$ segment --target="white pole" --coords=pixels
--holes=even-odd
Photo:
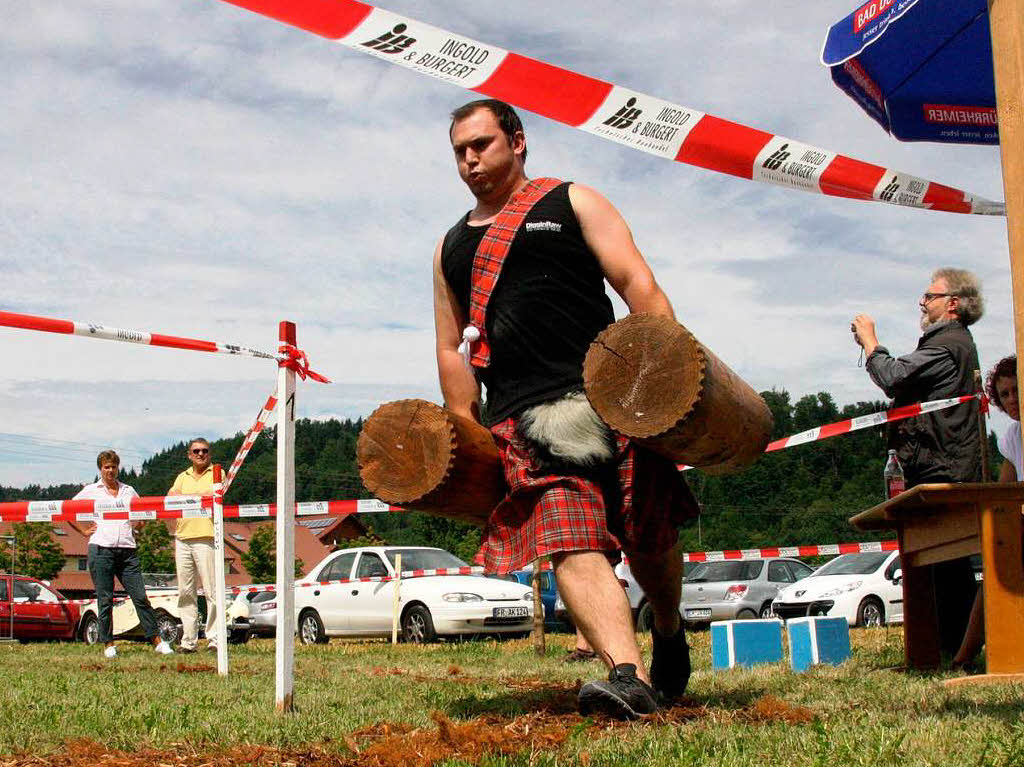
[[[215,595],[206,594],[208,610],[215,604],[216,616],[214,630],[217,649],[217,670],[219,675],[227,677],[228,671],[226,613],[225,593],[226,589],[223,509],[222,484],[223,479],[222,466],[214,465],[214,491],[213,514],[215,553]]]
[[[397,552],[395,563],[395,574],[393,594],[393,611],[392,642],[393,645],[398,643],[400,595],[401,567],[401,554]]]
[[[295,371],[287,367],[280,367],[278,380],[277,461],[276,573],[277,613],[277,626],[275,646],[275,707],[278,712],[289,712],[293,710],[295,620],[294,609],[294,572],[295,468],[294,461],[295,439],[294,421],[295,405]],[[296,346],[295,324],[281,321],[279,335],[280,342]]]

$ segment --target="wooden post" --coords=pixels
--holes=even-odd
[[[294,462],[295,442],[294,420],[295,412],[295,371],[282,365],[279,369],[278,388],[277,453],[276,582],[277,604],[277,627],[275,645],[275,705],[278,712],[291,712],[294,708],[294,645],[295,639],[294,576],[295,466]],[[293,323],[285,321],[280,323],[279,340],[285,344],[296,346],[296,329]]]
[[[223,468],[216,463],[213,467],[214,479],[214,495],[213,514],[215,557],[215,572],[214,595],[206,594],[208,611],[214,605],[216,609],[215,634],[217,653],[217,670],[219,675],[227,677],[228,671],[226,613],[226,603],[225,596],[226,586],[223,509]]]
[[[397,552],[395,562],[395,575],[393,593],[392,644],[396,645],[398,640],[400,609],[401,556],[401,554]]]
[[[989,9],[1004,190],[1006,208],[1011,278],[1014,312],[1015,344],[1017,356],[1017,381],[1024,381],[1024,0],[989,0]],[[1024,389],[1019,388],[1019,396],[1024,407]]]
[[[546,654],[544,623],[544,607],[541,595],[541,584],[543,557],[538,557],[533,563],[532,584],[534,617],[532,630],[535,651],[537,655],[542,656]]]
[[[373,412],[363,425],[357,444],[357,461],[361,478],[369,491],[383,502],[482,526],[493,509],[505,497],[506,489],[497,449],[489,430],[473,420],[457,415],[428,401],[413,399],[386,403]]]

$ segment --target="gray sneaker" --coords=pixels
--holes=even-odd
[[[586,683],[581,687],[578,697],[580,712],[585,715],[594,712],[602,712],[618,718],[632,719],[655,712],[659,706],[658,693],[648,684],[637,678],[635,664],[620,664],[615,666],[610,673],[607,681],[599,680]]]

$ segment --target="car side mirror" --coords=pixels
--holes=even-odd
[[[901,568],[897,568],[894,572],[892,576],[892,581],[895,586],[901,584],[902,578],[903,576]]]

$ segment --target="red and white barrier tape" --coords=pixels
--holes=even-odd
[[[350,48],[412,70],[512,104],[601,137],[664,158],[752,180],[829,195],[952,212],[1005,215],[1005,205],[940,184],[752,128],[489,45],[353,0],[224,0],[238,6],[337,41]]]
[[[776,557],[809,557],[871,552],[889,552],[897,550],[897,541],[866,542],[774,547],[752,549],[694,552],[683,554],[683,562],[704,562],[757,559]],[[401,573],[401,579],[420,577],[462,575],[485,575],[484,567],[467,567],[458,568],[409,570]],[[395,580],[393,576],[381,576],[323,581],[296,581],[295,587],[316,587],[359,582],[387,582]],[[234,594],[276,591],[275,584],[241,587],[233,587],[229,590]],[[546,561],[541,569],[550,571],[551,563]]]
[[[908,418],[927,413],[945,409],[976,399],[982,395],[973,394],[956,397],[913,404],[850,419],[818,427],[771,442],[764,452],[771,452],[798,445],[822,440],[842,434]]]
[[[99,520],[121,520],[142,521],[160,519],[199,518],[212,518],[213,496],[178,496],[136,497],[127,502],[119,500],[20,501],[0,503],[0,522],[91,522]],[[376,499],[300,502],[296,504],[296,516],[346,516],[351,514],[381,512],[406,512],[403,508],[386,504]],[[255,519],[276,516],[276,504],[249,504],[223,507],[224,518],[246,518]]]
[[[948,408],[980,398],[983,408],[987,409],[988,399],[982,394],[963,395],[963,396],[908,405],[821,426],[771,442],[765,449],[766,453],[826,439],[843,434]],[[677,467],[682,471],[693,469],[694,467],[680,463]]]
[[[484,575],[484,568],[466,566],[455,568],[419,569],[401,571],[400,575],[402,580],[413,578],[439,576],[453,576]],[[295,588],[321,587],[340,584],[373,582],[371,583],[390,582],[395,580],[394,576],[377,576],[346,579],[338,579],[330,581],[295,581]],[[257,593],[277,590],[275,584],[242,587],[233,587],[229,590],[234,594],[245,593]]]
[[[121,500],[37,501],[0,502],[0,522],[63,521],[88,522],[103,519],[151,520],[162,518],[212,517],[213,496],[134,497],[127,503]],[[818,427],[770,443],[764,452],[771,452],[824,439],[862,429],[952,407],[979,398],[985,406],[988,400],[981,393],[903,406]],[[351,514],[407,511],[402,507],[390,505],[376,499],[304,502],[296,503],[296,516],[345,516]],[[276,516],[276,504],[248,504],[224,507],[224,518],[263,518]],[[261,413],[261,418],[271,405],[272,395]],[[693,468],[681,464],[680,469]]]
[[[845,543],[803,546],[766,547],[764,548],[685,553],[683,557],[685,562],[723,561],[730,560],[759,559],[771,557],[793,557],[830,556],[852,553],[896,551],[898,547],[895,540],[879,542]]]
[[[285,344],[279,353],[272,353],[245,346],[132,330],[107,327],[98,324],[28,315],[0,310],[0,326],[137,344],[275,360],[279,365],[294,368],[303,379],[307,377],[329,384],[329,380],[309,369],[308,360],[303,352]]]
[[[254,424],[249,430],[233,461],[230,466],[223,484],[221,493],[222,497],[226,494],[241,467],[259,435],[264,429],[277,404],[277,390],[276,386],[261,409]]]

